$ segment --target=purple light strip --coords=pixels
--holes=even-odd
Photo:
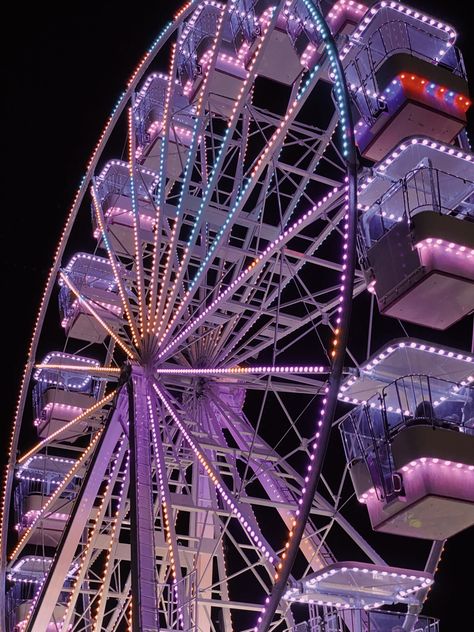
[[[247,535],[253,542],[254,546],[258,548],[262,554],[270,563],[274,564],[278,563],[278,557],[271,547],[258,532],[258,526],[251,525],[239,508],[236,501],[234,501],[231,493],[221,477],[219,472],[208,462],[202,450],[183,424],[169,402],[167,397],[158,385],[154,382],[153,387],[163,404],[183,435],[199,461],[233,516],[237,518]]]
[[[122,304],[125,311],[132,335],[132,339],[136,347],[138,347],[139,341],[139,333],[134,319],[132,315],[130,306],[123,282],[122,276],[118,267],[116,258],[106,232],[105,225],[105,220],[103,215],[102,208],[99,202],[95,185],[93,182],[91,189],[92,199],[98,225],[105,243],[113,273],[117,283]]]
[[[212,303],[196,318],[187,325],[184,330],[177,335],[172,340],[161,352],[158,357],[162,359],[172,351],[182,340],[199,326],[204,320],[208,316],[226,299],[230,297],[240,286],[245,281],[258,271],[277,251],[311,221],[314,216],[321,211],[321,207],[325,206],[338,198],[336,197],[345,191],[348,187],[335,187],[315,205],[300,218],[297,220],[275,240],[269,244],[267,248],[231,283],[227,289],[219,293]]]
[[[331,368],[323,366],[302,366],[290,365],[288,366],[268,366],[246,367],[214,368],[159,368],[154,370],[157,375],[168,375],[203,376],[208,375],[212,376],[227,375],[263,375],[300,374],[326,374],[331,372]]]
[[[93,543],[95,534],[98,532],[105,514],[105,505],[111,500],[108,496],[109,489],[115,485],[116,477],[119,468],[122,462],[123,453],[125,450],[123,438],[120,443],[111,467],[101,502],[97,510],[97,515],[92,526],[89,531],[89,535],[83,551],[80,558],[79,566],[74,583],[72,587],[62,620],[62,626],[69,624],[68,617],[72,616],[71,610],[73,596],[79,580],[82,584],[85,576],[80,574],[90,557],[89,553]],[[123,499],[124,483],[122,481],[119,493],[118,502],[113,520],[113,525],[110,536],[112,542],[115,529],[117,517]],[[126,464],[124,474],[124,480],[128,471],[129,455],[127,454]],[[109,546],[106,567],[108,566],[110,558],[110,544]],[[99,595],[101,589],[99,587]]]
[[[91,306],[89,301],[82,296],[77,289],[64,272],[61,272],[60,275],[68,287],[91,315],[95,317],[105,330],[122,349],[130,359],[135,359],[135,353],[131,351],[127,345],[110,329],[97,313],[95,309]]]

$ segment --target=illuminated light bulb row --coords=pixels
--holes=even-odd
[[[402,342],[393,344],[373,358],[367,364],[360,367],[361,372],[370,374],[376,366],[382,362],[398,349],[407,348],[450,358],[467,363],[474,363],[474,356],[465,353],[461,353],[450,351],[428,344],[412,342],[408,343]],[[341,387],[338,397],[344,401],[356,404],[365,404],[365,401],[355,398],[344,396],[345,392],[359,380],[355,377],[350,377]],[[461,390],[458,385],[452,389],[456,391]],[[403,415],[409,415],[411,411],[403,411]],[[460,382],[461,386],[466,386],[466,382]],[[375,407],[375,404],[370,404],[371,407]]]
[[[24,470],[22,470],[22,473],[16,473],[16,478],[22,481],[35,482],[47,483],[50,485],[55,485],[60,484],[63,477],[57,472],[52,473],[55,474],[62,477],[57,480],[53,480],[47,477],[47,474],[51,474],[51,472],[46,472],[43,477],[37,476],[30,476],[23,473]]]
[[[186,189],[192,170],[191,161],[194,155],[197,145],[200,141],[201,114],[205,106],[204,97],[207,93],[207,86],[211,72],[207,72],[202,81],[196,107],[196,113],[191,140],[190,147],[183,171],[183,175],[175,219],[170,238],[162,279],[166,281],[170,272],[171,261],[175,254],[176,245],[179,229],[179,219],[183,211]],[[158,301],[158,308],[159,310],[164,300],[165,302],[165,313],[171,299],[172,293],[176,287],[176,279],[171,288],[165,286],[165,282],[161,283]],[[217,43],[220,35],[224,20],[224,11],[222,10],[218,21],[215,35],[210,50],[214,59],[217,49]],[[155,325],[159,314],[155,314],[154,320]],[[168,298],[166,301],[166,292],[168,292]],[[183,256],[186,257],[186,249]],[[191,19],[195,18],[195,13]]]
[[[272,242],[267,247],[249,266],[240,273],[224,291],[220,292],[211,304],[181,332],[161,351],[158,357],[162,358],[173,349],[190,333],[202,323],[208,314],[227,298],[233,294],[244,281],[254,274],[256,266],[264,264],[268,260],[288,241],[302,228],[303,223],[305,223],[318,213],[321,207],[331,201],[332,198],[341,193],[342,189],[336,187],[331,191],[309,210],[305,213],[278,237]]]
[[[431,468],[435,467],[436,469],[445,468],[449,468],[453,471],[462,471],[463,475],[469,472],[474,473],[474,465],[457,462],[431,457],[421,457],[402,467],[401,470],[404,474],[409,474],[420,468]],[[365,504],[372,499],[377,499],[377,494],[375,488],[372,487],[357,498],[360,504]]]
[[[117,367],[100,367],[97,360],[97,365],[94,365],[93,369],[87,367],[83,367],[76,365],[48,364],[42,363],[35,366],[36,370],[51,369],[55,369],[73,372],[92,372],[93,374],[100,373],[107,373],[120,374],[121,369]]]
[[[120,219],[125,216],[128,219],[133,220],[133,215],[132,211],[117,206],[109,207],[105,214],[105,217],[108,221],[108,223],[113,223],[116,218],[120,224]],[[142,229],[147,230],[151,230],[155,227],[156,223],[154,217],[144,212],[140,213],[140,224]],[[93,235],[97,237],[99,235]]]
[[[22,466],[18,470],[17,476],[21,475],[26,469],[33,465],[34,462],[39,461],[46,461],[49,463],[55,463],[74,464],[76,461],[73,459],[69,459],[62,457],[58,457],[47,455],[38,454],[26,460]],[[54,471],[53,473],[58,473]]]
[[[413,138],[405,142],[404,142],[398,147],[386,158],[375,166],[375,170],[383,172],[407,150],[412,145],[420,145],[440,152],[468,162],[474,162],[474,159],[472,154],[458,148],[425,138]],[[372,177],[365,180],[365,184],[370,184],[376,177]]]
[[[120,114],[123,105],[128,92],[128,89],[120,94],[104,126],[87,164],[85,173],[73,198],[54,256],[52,265],[49,271],[35,320],[27,355],[29,359],[36,343],[39,327],[42,321],[46,301],[49,296],[49,289],[53,278],[56,274],[56,262],[63,251],[65,242],[69,234],[69,229],[77,211],[78,205],[85,191],[92,169],[113,125]],[[167,23],[149,48],[145,56],[136,68],[129,81],[128,88],[130,88],[139,76],[142,68],[164,41],[173,24],[179,20],[190,3],[187,3],[176,15],[174,21]],[[20,409],[23,399],[23,392],[27,385],[27,378],[29,374],[29,364],[27,361],[23,371],[7,452],[8,456],[8,463],[12,462],[14,449],[16,445],[18,423],[20,422]],[[0,551],[3,547],[4,517],[8,515],[6,508],[7,499],[6,494],[9,477],[8,471],[6,467],[2,487],[0,509]]]
[[[430,81],[424,78],[411,73],[402,73],[395,78],[392,82],[392,86],[398,83],[405,87],[410,87],[415,86],[420,87],[429,94],[445,102],[449,102],[465,111],[470,107],[471,103],[466,95],[450,90],[443,86]],[[388,93],[390,92],[390,86],[384,91]]]
[[[463,380],[460,381],[458,386],[453,387],[453,391],[456,393],[460,391],[461,389],[471,385],[474,381],[474,375],[469,375],[468,377]]]
[[[317,50],[316,46],[310,43],[303,52],[300,58],[300,64],[306,68],[310,68],[311,62]]]
[[[40,510],[31,510],[22,516],[22,523],[17,524],[15,528],[18,532],[25,528],[30,528],[33,523],[37,524],[36,523],[39,516],[41,512]],[[54,512],[47,515],[46,518],[49,520],[61,522],[66,522],[70,515],[69,513],[59,512]],[[27,525],[28,521],[31,523]]]
[[[299,101],[304,93],[308,88],[311,82],[309,79],[305,84],[289,109],[258,160],[250,176],[242,187],[240,193],[235,202],[233,207],[229,211],[225,220],[216,235],[197,271],[182,299],[182,306],[191,294],[198,282],[202,273],[211,259],[215,251],[219,244],[219,241],[226,231],[253,181],[255,180],[266,159],[267,154],[278,139],[281,134],[285,132],[288,126],[291,115],[297,107]],[[181,311],[179,308],[175,313],[174,317],[170,320],[159,341],[160,345],[163,342],[175,323],[181,315]],[[188,246],[185,251],[185,257],[188,252],[193,239],[197,224],[198,219],[203,210],[206,197],[204,196],[188,244]],[[345,126],[344,114],[341,114],[341,125]],[[231,128],[229,127],[227,131],[224,135],[225,140]],[[343,140],[343,144],[347,149],[347,142]],[[257,54],[262,44],[262,41],[256,51]],[[212,182],[210,178],[208,185],[208,190]],[[318,68],[313,71],[312,76],[316,72]],[[288,230],[283,233],[285,237]],[[252,265],[256,265],[257,259]],[[339,189],[333,189],[334,192]]]
[[[67,485],[65,482],[70,476],[74,476],[84,464],[91,454],[96,445],[103,431],[102,427],[96,434],[87,448],[81,456],[65,476],[64,479],[54,492],[48,499],[46,503],[38,513],[37,517],[24,533],[16,546],[10,556],[10,559],[14,559],[18,552],[23,546],[32,531],[40,519],[47,513],[48,509],[64,490]]]
[[[157,470],[162,510],[165,526],[166,539],[169,551],[173,581],[176,582],[176,560],[174,559],[173,542],[172,543],[169,515],[172,509],[168,505],[165,489],[165,482],[163,474],[160,453],[154,420],[153,410],[152,408],[150,396],[147,396],[147,401],[149,413],[149,416],[152,421],[151,425],[154,449],[156,455],[155,460]]]
[[[87,562],[89,551],[94,540],[94,536],[102,523],[101,517],[101,513],[105,505],[110,486],[115,484],[115,477],[120,466],[119,456],[125,440],[121,439],[109,472],[106,477],[107,483],[101,500],[97,510],[97,514],[94,519],[93,524],[90,528],[88,538],[82,551],[80,560],[75,579],[70,592],[69,597],[62,620],[63,625],[73,604],[73,596],[79,580],[83,581],[81,577],[81,572],[84,566]],[[122,481],[118,504],[122,501],[122,496],[124,484]],[[115,521],[120,507],[118,507],[115,512],[114,519]]]
[[[113,159],[108,161],[100,173],[96,178],[98,182],[106,182],[109,177],[109,172],[113,166],[117,166],[122,168],[125,173],[129,174],[129,162],[117,159]],[[139,170],[142,175],[152,176],[153,180],[151,185],[156,185],[157,180],[158,176],[156,172],[146,168],[140,165]]]
[[[103,314],[104,318],[110,319],[108,315],[113,316],[121,317],[123,312],[121,305],[116,305],[99,300],[91,299],[97,307],[101,308],[108,313],[107,314]],[[77,311],[78,311],[81,304],[80,300],[76,298],[73,302],[68,310],[70,313],[70,315],[65,317],[61,320],[61,326],[66,329],[72,324],[77,315]]]
[[[139,211],[137,207],[137,197],[135,189],[135,163],[134,159],[135,147],[135,136],[132,110],[131,106],[128,111],[128,139],[129,163],[130,195],[133,217],[133,234],[135,254],[136,280],[138,298],[139,316],[139,325],[142,335],[145,333],[146,323],[146,302],[144,281],[143,260],[143,255],[141,247],[141,238],[139,232],[140,224]]]
[[[327,55],[332,71],[335,84],[333,92],[336,99],[341,127],[342,143],[342,155],[347,158],[349,154],[349,145],[348,141],[352,135],[352,131],[347,117],[346,106],[344,98],[344,86],[345,78],[340,76],[338,62],[340,55],[336,47],[331,44],[331,36],[327,24],[315,10],[314,5],[308,0],[302,0],[310,14],[316,24],[316,28],[327,48]]]
[[[268,366],[246,367],[210,368],[159,368],[155,369],[156,374],[161,375],[218,375],[279,374],[283,374],[330,373],[331,369],[323,366],[295,366]]]
[[[41,383],[61,386],[65,386],[65,384],[59,375],[57,379],[46,378],[42,373],[51,370],[64,371],[68,371],[67,365],[61,364],[50,364],[49,361],[57,358],[70,361],[72,360],[77,361],[78,365],[72,365],[72,371],[78,371],[91,372],[91,370],[95,371],[99,365],[99,361],[81,356],[76,356],[72,354],[67,354],[59,352],[51,352],[46,355],[41,364],[36,366],[36,369],[33,375],[34,379]],[[86,387],[92,379],[89,373],[81,383],[74,385],[74,388],[80,389]],[[86,366],[80,366],[81,364]]]
[[[88,263],[97,263],[105,267],[110,267],[110,263],[108,259],[91,254],[90,253],[78,252],[72,257],[68,263],[64,268],[65,272],[69,273],[74,271],[75,264],[84,260]]]
[[[220,476],[211,464],[209,464],[204,455],[199,449],[192,437],[173,410],[165,396],[157,385],[153,383],[153,387],[163,404],[183,435],[221,497],[233,517],[237,518],[247,535],[253,542],[254,546],[259,549],[262,555],[272,564],[277,564],[279,560],[274,558],[271,550],[262,542],[261,537],[247,520],[229,494],[227,493],[226,488],[221,482]]]
[[[384,101],[390,101],[391,95],[400,90],[413,89],[422,90],[421,95],[435,98],[442,106],[447,105],[451,105],[465,112],[470,108],[471,102],[465,95],[450,90],[416,75],[402,73],[392,80],[391,84],[380,94],[360,86],[356,89],[355,85],[351,83],[351,89],[356,92],[364,91],[364,94],[370,98],[377,99]],[[357,124],[355,130],[356,138],[364,133],[371,127],[365,120],[361,119]]]
[[[383,0],[370,9],[352,35],[353,40],[361,40],[373,19],[380,9],[389,8],[402,14],[415,19],[422,23],[430,26],[440,32],[438,37],[443,43],[435,58],[435,62],[439,61],[454,43],[457,35],[452,27],[427,15],[412,9],[394,1],[390,2]],[[351,42],[342,49],[341,58],[343,60],[356,44]]]
[[[129,348],[115,333],[98,314],[96,310],[92,306],[89,301],[85,299],[85,297],[81,295],[68,278],[62,271],[60,274],[68,287],[71,291],[84,306],[95,318],[116,343],[126,354],[129,358],[134,359],[135,355]]]
[[[464,473],[469,472],[474,472],[474,465],[471,465],[438,458],[432,458],[422,457],[415,460],[406,465],[401,468],[402,472],[406,473],[410,473],[418,468],[436,466],[436,468],[449,468],[456,471],[462,470]]]
[[[436,250],[445,252],[449,254],[453,254],[464,259],[472,259],[474,256],[474,250],[464,246],[438,238],[427,238],[415,244],[415,247],[420,250]]]
[[[192,137],[193,132],[191,128],[178,125],[174,125],[172,129],[169,130],[168,138],[173,142],[177,136],[182,141],[186,141]],[[149,144],[152,142],[155,135],[159,130],[160,134],[163,132],[163,120],[155,120],[148,128],[147,132],[150,136]]]
[[[115,540],[115,536],[118,524],[119,517],[124,501],[124,496],[125,486],[129,469],[130,453],[128,449],[127,450],[126,459],[119,491],[117,504],[112,523],[111,533],[110,533],[108,550],[104,567],[102,574],[102,578],[96,600],[97,603],[96,614],[93,618],[93,625],[92,632],[100,632],[99,627],[98,613],[100,608],[101,601],[104,597],[104,582],[108,572],[112,558],[112,547]]]
[[[156,470],[158,475],[158,480],[161,503],[161,510],[164,523],[165,538],[168,546],[169,556],[173,586],[173,589],[178,606],[178,616],[180,624],[180,629],[184,628],[184,619],[182,609],[179,603],[179,598],[177,586],[178,572],[180,576],[178,552],[172,537],[171,521],[172,519],[171,513],[172,509],[169,500],[167,492],[167,481],[165,482],[166,472],[162,472],[165,465],[162,461],[162,453],[156,432],[156,428],[153,409],[151,401],[151,397],[147,394],[147,402],[149,418],[151,422],[152,437],[155,455]]]
[[[232,109],[231,115],[229,119],[227,129],[222,138],[222,143],[211,174],[208,179],[206,188],[202,195],[202,200],[194,221],[194,224],[184,251],[181,266],[183,266],[194,241],[201,216],[203,212],[210,193],[214,185],[217,174],[217,169],[226,150],[241,109],[243,100],[247,94],[252,77],[252,73],[257,62],[266,36],[268,32],[268,27],[263,33],[249,66]],[[211,246],[183,297],[182,304],[183,305],[197,283],[197,281],[217,246],[220,238],[229,224],[243,196],[242,192],[237,202],[229,213],[223,225],[215,237]],[[162,343],[173,324],[178,319],[180,312],[179,308],[158,342]],[[179,276],[178,274],[169,292],[169,297],[166,303],[165,312],[175,291]],[[216,40],[214,40],[214,44],[205,54],[209,60],[215,56]],[[200,99],[204,93],[205,88],[201,87]],[[210,74],[209,70],[205,77],[206,82]],[[197,132],[195,124],[193,135]],[[247,187],[251,180],[247,180]],[[216,58],[219,59],[219,53]],[[178,209],[180,208],[181,200]]]
[[[57,358],[70,360],[72,359],[77,360],[78,363],[88,364],[98,368],[99,364],[99,361],[94,359],[82,356],[60,352],[49,352],[44,358],[42,364],[47,365],[51,359]],[[62,368],[62,365],[59,365],[59,368]],[[77,368],[75,364],[75,368]]]
[[[159,72],[155,72],[148,76],[138,92],[136,93],[136,97],[134,107],[135,112],[138,108],[138,107],[142,101],[145,97],[148,90],[151,84],[156,80],[167,82],[169,81],[168,75]]]
[[[23,464],[28,458],[36,453],[42,447],[61,434],[81,421],[88,418],[95,412],[110,402],[116,396],[116,391],[114,390],[91,407],[87,409],[77,417],[72,420],[57,430],[41,441],[24,455],[18,459],[18,464]]]
[[[136,329],[127,296],[126,296],[122,281],[121,271],[113,253],[111,246],[109,242],[104,223],[102,211],[94,186],[92,186],[91,189],[92,198],[98,226],[99,228],[109,256],[110,264],[112,268],[114,276],[116,280],[122,305],[125,311],[130,328],[133,342],[137,348],[139,343],[138,337],[138,333]],[[67,327],[67,324],[62,326]]]
[[[297,99],[299,99],[303,92],[302,92],[307,86],[311,82],[312,78],[319,68],[319,66],[316,66],[310,75],[306,82],[307,83],[300,88],[301,92],[297,94]],[[304,193],[303,191],[297,199],[294,198],[294,207],[292,213],[287,217],[286,225],[289,222],[300,200],[303,197]],[[265,267],[262,266],[259,274],[256,275],[253,285],[256,287],[265,272]],[[236,336],[232,345],[227,348],[226,355],[227,357],[238,343],[239,337]],[[280,289],[280,294],[291,281],[291,276],[287,276],[283,282]],[[335,132],[335,127],[331,133],[327,147],[331,146],[332,138]],[[321,155],[317,163],[314,167],[315,171],[324,155],[325,150]],[[335,227],[333,223],[330,233],[329,230],[320,244],[326,239]],[[269,181],[264,197],[266,197],[271,185],[271,181]],[[276,299],[276,292],[274,298],[267,305],[268,308]],[[283,146],[282,146],[278,155],[277,162],[279,159]],[[260,217],[260,213],[256,219],[259,221]],[[334,188],[332,192],[337,192]],[[247,302],[248,298],[244,300]],[[305,265],[305,261],[304,263],[301,265]]]
[[[82,413],[84,407],[75,406],[66,404],[54,403],[49,403],[41,410],[42,414],[44,413],[46,417],[42,419],[42,417],[34,419],[33,424],[36,428],[44,424],[49,423],[50,419],[50,413],[54,414],[57,412],[63,412],[72,413],[77,415]]]
[[[161,236],[159,228],[160,222],[161,205],[164,201],[165,185],[166,181],[165,164],[165,154],[164,143],[161,144],[160,151],[160,160],[158,170],[158,190],[155,197],[156,203],[156,211],[155,220],[156,228],[153,240],[153,251],[151,277],[149,286],[150,291],[148,307],[149,311],[149,315],[147,332],[152,335],[156,322],[157,315],[155,312],[155,288],[158,283],[158,277],[160,254],[159,244]],[[174,87],[172,81],[168,81],[164,102],[163,115],[163,127],[169,129],[171,117],[171,101]],[[169,75],[174,75],[175,70],[176,46],[174,43],[171,49]],[[166,134],[166,130],[163,128],[163,133]]]
[[[206,188],[202,195],[202,200],[195,218],[193,227],[183,254],[181,265],[181,269],[189,253],[195,238],[200,218],[202,214],[210,192],[214,184],[217,173],[217,168],[220,164],[222,156],[227,148],[227,139],[230,139],[232,130],[236,124],[242,101],[246,93],[251,78],[251,74],[256,62],[266,34],[268,32],[265,31],[252,59],[236,100],[233,107],[215,164],[211,174],[208,179]],[[209,259],[210,254],[217,245],[217,241],[224,231],[221,229],[215,238],[205,259],[201,264],[191,284],[183,297],[182,306],[191,293],[192,289],[195,285],[198,277],[204,269]],[[172,286],[166,303],[165,310],[167,309],[175,291],[180,277],[178,273]],[[205,76],[198,102],[198,109],[200,109],[202,99],[205,91],[204,87],[210,75],[210,68]],[[207,61],[214,58],[216,49],[216,38],[215,38],[212,47],[205,53]],[[162,343],[172,324],[178,317],[181,311],[177,310],[173,321],[169,323],[168,327],[160,339],[160,343]],[[225,228],[230,221],[231,216],[228,216],[224,224]],[[186,172],[188,167],[191,156],[191,151],[186,164]],[[221,26],[224,14],[222,14],[219,24],[219,31]],[[197,129],[195,124],[193,131],[193,141]],[[179,212],[182,201],[182,197],[178,206],[177,212]],[[217,53],[217,60],[218,62],[220,53]],[[184,192],[184,185],[181,191]]]
[[[190,18],[186,23],[181,35],[178,41],[178,46],[181,47],[185,41],[190,31],[193,29],[203,10],[207,6],[211,6],[216,8],[222,13],[224,9],[224,5],[213,0],[206,0],[198,5]]]
[[[406,71],[397,75],[384,90],[380,93],[369,89],[360,84],[350,84],[350,91],[356,94],[362,92],[367,96],[374,99],[379,99],[383,101],[387,101],[389,97],[386,96],[397,92],[399,88],[420,89],[425,92],[430,96],[436,97],[437,99],[457,106],[465,111],[470,107],[471,103],[467,97],[461,93],[455,92],[439,84],[432,82],[425,78]],[[357,127],[364,125],[363,121],[359,121]]]
[[[366,12],[368,8],[365,4],[358,3],[353,0],[338,0],[332,7],[327,16],[329,22],[333,21],[336,18],[342,13],[348,12],[356,14],[356,16],[360,16]]]
[[[338,108],[340,122],[342,130],[342,152],[344,157],[349,157],[349,141],[352,135],[352,131],[345,107],[344,94],[344,77],[340,75],[340,70],[338,65],[339,53],[336,47],[332,44],[327,25],[308,0],[302,0],[315,21],[316,26],[327,46],[327,53],[330,65],[334,74],[335,86],[334,91]],[[344,220],[343,239],[342,270],[339,303],[336,313],[336,324],[330,355],[334,362],[340,352],[339,341],[340,328],[342,317],[348,253],[348,209],[346,204],[346,214]],[[307,472],[305,483],[309,482],[313,463],[319,443],[320,432],[325,418],[327,400],[326,397],[329,390],[327,386],[324,390],[326,396],[322,399],[322,407],[319,413],[314,440],[311,445]],[[296,525],[299,518],[300,509],[296,509],[292,527],[288,534],[288,538],[285,544],[285,549],[288,549],[294,533],[293,529]],[[267,609],[269,598],[267,598],[262,608],[254,631],[258,632],[258,626],[262,621]],[[274,580],[278,582],[279,572],[282,567],[287,553],[283,553],[282,560],[278,565]],[[307,488],[303,486],[298,504],[302,507],[306,494]]]

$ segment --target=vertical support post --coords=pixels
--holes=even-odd
[[[156,566],[152,488],[150,420],[147,407],[147,380],[141,367],[133,365],[131,369],[131,376],[127,383],[129,406],[130,483],[131,527],[131,568],[132,590],[132,632],[159,632]]]

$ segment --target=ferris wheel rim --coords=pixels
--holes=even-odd
[[[23,415],[28,386],[30,382],[38,343],[41,333],[44,320],[66,245],[72,228],[93,174],[108,140],[128,100],[145,73],[149,65],[160,51],[162,46],[167,40],[166,36],[169,28],[172,34],[187,17],[199,0],[191,0],[185,3],[174,19],[163,30],[132,74],[128,84],[112,111],[107,121],[102,135],[91,157],[67,217],[48,277],[38,311],[23,373],[13,421],[13,427],[10,440],[9,452],[2,492],[2,510],[0,520],[0,617],[5,621],[5,591],[7,543],[7,536],[10,508],[8,498],[10,497],[14,474],[15,455],[17,448],[21,419]]]
[[[93,169],[92,167],[92,171],[88,172],[90,174],[88,175],[86,184],[84,185],[86,189],[90,180],[91,180],[93,171],[96,165],[96,163],[95,162]],[[77,202],[77,206],[76,213],[78,211],[84,195],[85,193],[85,188],[81,194],[81,198]],[[30,368],[30,374],[33,369],[32,359],[32,355],[30,354],[29,360]],[[125,97],[123,102],[123,106],[121,111],[119,112],[122,112],[128,102],[128,98]],[[144,73],[140,74],[138,78],[136,78],[136,83],[132,84],[135,88],[137,84],[140,79],[143,75],[143,74]],[[49,302],[49,299],[45,301],[45,305],[44,310],[46,310]],[[336,392],[339,390],[336,381],[336,386],[332,386]],[[349,188],[352,182],[353,185],[353,179],[349,177]],[[57,255],[55,262],[60,260],[61,256]],[[344,349],[345,345],[343,344],[339,346],[339,349]],[[133,94],[133,87],[129,89],[131,90],[129,97]],[[38,331],[38,337],[40,336],[41,332],[41,326]],[[100,158],[101,152],[100,154],[100,151],[97,157],[97,162]],[[354,254],[355,252],[355,244],[351,252]],[[230,359],[228,368],[232,369],[232,365],[230,363]],[[352,203],[355,209],[357,208],[357,204]],[[178,330],[178,337],[181,333],[181,330]],[[162,354],[166,354],[166,346],[165,349]],[[23,389],[21,395],[20,397],[24,396],[23,395]],[[26,386],[29,380],[26,380]],[[145,72],[146,68],[145,69],[144,67],[143,72]],[[346,102],[346,106],[348,109],[348,105]],[[23,415],[19,414],[19,418]],[[111,132],[113,128],[113,125],[110,131]],[[23,386],[22,389],[27,387]],[[150,58],[150,64],[152,60]],[[117,114],[117,118],[119,115],[121,114]],[[71,227],[74,222],[74,220],[71,225]],[[67,242],[67,238],[65,241]],[[351,291],[351,295],[352,297],[352,293]],[[35,330],[35,334],[36,336],[36,332]],[[191,8],[188,9],[191,10]],[[106,142],[105,139],[104,142]],[[186,15],[188,14],[187,12]],[[52,285],[51,288],[52,290]],[[342,356],[342,351],[341,354]]]

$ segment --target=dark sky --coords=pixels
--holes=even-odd
[[[7,441],[23,365],[42,289],[67,212],[89,156],[107,117],[135,65],[162,26],[172,15],[179,3],[162,1],[137,5],[130,3],[82,0],[74,3],[38,3],[31,8],[23,3],[10,3],[11,17],[4,24],[2,63],[3,94],[2,103],[3,196],[2,209],[2,258],[6,346],[3,350],[5,372],[3,376],[2,437]],[[457,630],[452,615],[460,625],[465,619],[462,610],[472,597],[467,572],[467,557],[474,554],[474,533],[473,528],[449,542],[426,610],[444,618],[443,632]],[[464,54],[469,75],[474,78],[474,45],[467,18],[465,4],[438,0],[416,0],[412,5],[450,23],[460,32],[458,43]],[[470,617],[469,605],[465,617]]]

